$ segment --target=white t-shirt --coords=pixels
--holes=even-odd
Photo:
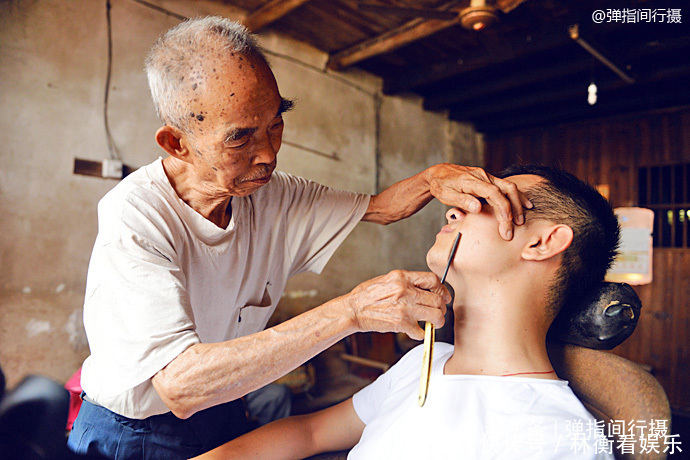
[[[82,387],[91,399],[114,412],[134,419],[169,412],[151,384],[151,377],[192,344],[225,341],[263,330],[276,307],[288,278],[303,271],[320,272],[332,254],[366,212],[370,196],[335,190],[285,173],[275,172],[269,183],[248,197],[232,197],[232,219],[226,230],[220,228],[200,215],[179,198],[170,184],[159,160],[131,174],[104,197],[98,204],[99,230],[88,271],[84,310],[84,323],[91,351],[83,366]]]
[[[598,437],[594,418],[584,407],[571,390],[566,381],[517,377],[465,375],[443,375],[443,367],[453,352],[453,346],[445,343],[436,343],[427,400],[421,409],[417,402],[423,351],[423,346],[416,347],[373,383],[353,396],[355,412],[366,425],[359,443],[351,451],[347,459],[471,459],[475,460],[496,459],[613,459],[612,454],[594,453],[594,445],[608,452],[611,448],[605,438]]]

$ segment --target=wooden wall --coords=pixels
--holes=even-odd
[[[610,202],[615,207],[637,205],[637,171],[639,167],[684,163],[690,163],[690,107],[665,112],[535,129],[486,138],[486,170],[494,173],[511,163],[541,163],[560,167],[595,185],[608,184],[610,188]],[[651,366],[654,374],[663,386],[674,410],[690,411],[690,335],[690,249],[672,248],[654,248],[653,265],[653,280],[651,284],[634,288],[643,302],[643,310],[636,330],[631,337],[612,351],[631,360]]]

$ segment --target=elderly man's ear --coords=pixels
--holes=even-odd
[[[178,128],[169,125],[165,125],[157,130],[155,137],[159,146],[172,156],[188,163],[189,152],[190,153],[185,134]]]
[[[561,224],[556,225],[543,223],[545,225],[538,225],[530,235],[522,253],[522,257],[526,260],[530,260],[537,261],[546,260],[559,254],[566,250],[572,242],[573,238],[573,231],[569,226]]]

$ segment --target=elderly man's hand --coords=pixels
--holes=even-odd
[[[476,213],[481,211],[481,202],[477,197],[483,198],[494,208],[499,224],[499,234],[506,240],[511,240],[513,235],[513,223],[520,225],[524,223],[524,208],[531,208],[533,204],[518,190],[516,185],[508,180],[500,179],[487,173],[481,168],[444,163],[433,166],[427,170],[430,191],[433,196],[446,205],[457,207],[469,213]]]
[[[443,326],[447,303],[451,301],[451,294],[440,282],[435,274],[428,272],[413,272],[397,270],[362,283],[345,296],[352,310],[353,320],[358,331],[393,332],[404,332],[412,339],[423,340],[425,331],[419,326],[418,321],[428,321],[438,328]]]

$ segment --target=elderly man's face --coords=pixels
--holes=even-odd
[[[276,166],[276,156],[281,144],[283,128],[283,105],[273,73],[260,59],[250,55],[220,53],[215,56],[206,56],[201,67],[190,75],[189,92],[192,109],[190,113],[190,160],[197,176],[211,196],[244,196],[249,195],[268,182]]]

